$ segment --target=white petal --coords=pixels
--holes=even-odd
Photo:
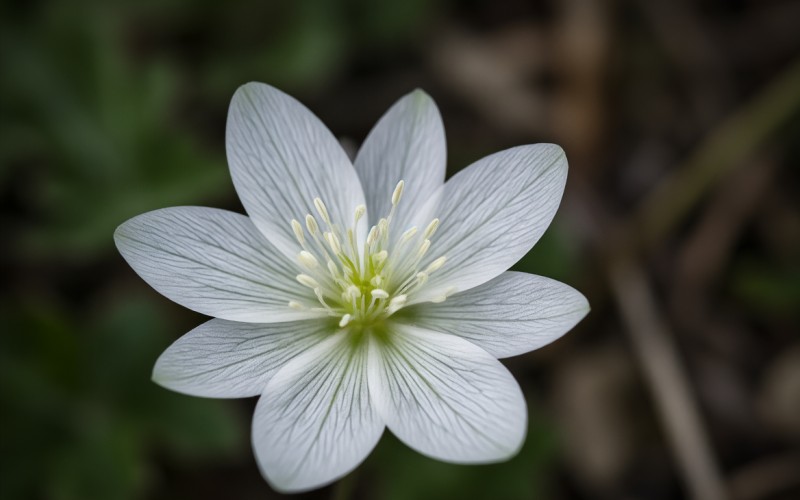
[[[366,342],[354,343],[348,332],[341,331],[288,363],[273,376],[257,406],[253,423],[253,444],[261,471],[275,489],[285,492],[298,492],[323,486],[345,475],[362,462],[377,443],[384,429],[384,424],[371,405],[367,379]]]
[[[307,213],[317,216],[312,200],[319,196],[325,204],[334,223],[344,226],[351,225],[356,206],[365,203],[358,177],[349,159],[339,143],[319,119],[297,100],[270,86],[259,83],[248,83],[237,90],[230,105],[226,133],[226,146],[229,165],[236,190],[246,210],[257,226],[276,247],[291,258],[300,250],[290,224],[292,218],[302,221]],[[361,235],[366,228],[366,220],[361,220]]]
[[[518,355],[537,349],[561,337],[579,322],[589,312],[589,304],[585,297],[570,286],[548,278],[517,272],[505,272],[487,283],[455,295],[440,304],[424,303],[413,306],[404,310],[403,320],[418,326],[462,337],[479,346],[495,357],[500,358]]]
[[[516,454],[524,440],[527,424],[526,406],[519,386],[504,366],[484,350],[459,337],[403,325],[395,325],[396,331],[392,331],[384,341],[373,340],[370,347],[369,366],[370,393],[377,409],[391,431],[402,441],[419,452],[436,459],[457,463],[487,463],[505,460]]]
[[[560,202],[567,176],[567,162],[562,148],[551,144],[538,144],[512,148],[486,157],[458,173],[444,185],[438,197],[433,197],[430,203],[439,207],[433,210],[441,222],[428,255],[430,261],[442,255],[447,255],[446,265],[432,275],[427,285],[411,302],[418,302],[442,295],[446,291],[464,291],[498,276],[525,255],[538,240],[552,221]]]
[[[246,216],[222,210],[200,207],[176,207],[153,211],[130,219],[117,228],[114,236],[117,247],[130,266],[153,288],[175,302],[200,313],[229,320],[266,323],[307,318],[313,315],[307,311],[299,311],[288,307],[289,300],[304,301],[309,294],[295,280],[296,266],[273,248]]]
[[[260,395],[275,372],[296,356],[318,343],[332,332],[331,324],[320,319],[268,324],[243,323],[214,319],[194,329],[174,342],[157,360],[153,373],[153,380],[170,390],[201,397],[236,398]]]
[[[417,219],[418,210],[436,191],[444,182],[446,163],[446,146],[444,130],[439,112],[433,99],[421,90],[415,90],[395,103],[378,122],[367,137],[355,160],[355,166],[365,192],[370,219],[372,224],[389,213],[393,191],[400,180],[405,182],[404,194],[394,217],[395,235],[414,225],[423,225],[430,221]]]

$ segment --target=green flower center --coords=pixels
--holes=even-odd
[[[370,228],[366,236],[358,232],[359,223],[366,214],[366,207],[362,205],[356,207],[351,225],[342,226],[330,218],[326,205],[320,198],[314,198],[314,205],[322,224],[311,214],[305,215],[305,227],[295,218],[290,223],[301,249],[296,257],[303,272],[295,278],[314,293],[307,304],[292,300],[288,306],[299,309],[311,309],[339,318],[339,326],[357,325],[368,326],[377,324],[401,309],[424,287],[431,274],[439,270],[446,263],[446,256],[441,256],[422,267],[423,262],[431,247],[431,239],[440,224],[435,217],[422,232],[413,226],[395,238],[392,232],[392,222],[404,189],[404,181],[400,180],[393,192],[390,213]],[[448,297],[445,293],[430,300],[442,302]]]

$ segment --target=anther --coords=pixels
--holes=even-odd
[[[388,253],[385,249],[373,255],[372,259],[375,264],[380,264],[384,262],[388,257]]]
[[[373,244],[378,237],[379,234],[379,230],[377,226],[372,226],[368,234],[366,241],[367,245],[370,246]]]
[[[303,250],[298,255],[298,259],[302,265],[309,269],[315,269],[319,264],[318,260],[314,256],[314,255],[307,251]]]
[[[390,301],[390,306],[402,307],[407,301],[407,295],[403,294],[404,295],[400,295],[393,297]]]
[[[393,206],[396,206],[399,202],[402,196],[404,187],[404,181],[400,180],[396,186],[393,193],[391,201]]]
[[[305,220],[307,229],[311,235],[316,235],[319,229],[315,218],[311,214],[307,214]]]
[[[389,294],[385,290],[376,288],[371,291],[371,294],[373,298],[378,299],[385,299],[389,297]]]
[[[298,242],[302,245],[305,243],[305,237],[303,231],[302,225],[296,219],[292,219],[291,224],[292,228]]]
[[[357,298],[361,297],[362,293],[360,288],[354,285],[350,285],[347,289],[346,293],[349,297],[353,298]]]
[[[425,271],[425,272],[429,274],[434,272],[439,269],[445,264],[446,260],[446,256],[441,256],[429,264]]]
[[[320,285],[314,278],[305,274],[300,274],[295,277],[299,283],[310,288],[318,289]]]
[[[417,258],[419,258],[423,257],[430,247],[431,243],[430,239],[425,239],[421,245],[418,251]]]
[[[362,204],[356,207],[355,212],[354,220],[356,224],[357,224],[360,219],[365,215],[366,211],[366,206]]]
[[[325,232],[324,237],[334,254],[341,254],[341,246],[338,237],[334,233],[330,232]]]
[[[331,221],[326,207],[323,201],[318,197],[314,199],[314,204],[317,211],[322,219],[326,224],[330,225]]]
[[[352,317],[350,314],[347,314],[343,315],[339,323],[339,327],[343,328],[351,321]]]
[[[417,227],[415,226],[409,229],[402,234],[400,241],[404,243],[411,239],[418,231]]]
[[[305,309],[305,305],[304,307],[301,303],[291,300],[288,304],[290,308],[297,310],[301,310]]]
[[[425,230],[424,234],[424,238],[426,239],[430,239],[436,231],[438,229],[439,225],[440,222],[438,218],[434,218],[428,225]]]

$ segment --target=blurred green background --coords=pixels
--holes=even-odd
[[[392,101],[419,86],[439,103],[449,139],[449,174],[494,151],[522,143],[555,142],[565,147],[571,165],[568,188],[556,223],[517,268],[567,282],[587,294],[594,311],[580,326],[556,344],[506,362],[525,390],[531,414],[529,437],[520,455],[506,464],[470,467],[441,464],[418,455],[387,434],[369,460],[344,482],[297,498],[432,499],[512,499],[697,498],[696,482],[674,432],[692,434],[670,411],[695,411],[714,472],[704,479],[721,483],[727,499],[800,499],[800,117],[800,3],[786,0],[737,0],[393,1],[346,0],[193,2],[174,1],[2,1],[0,9],[0,183],[3,235],[0,251],[0,497],[5,500],[278,498],[259,475],[248,442],[253,401],[206,400],[171,393],[150,382],[150,369],[161,350],[204,318],[173,304],[146,286],[125,264],[113,246],[112,231],[127,218],[152,209],[177,205],[208,205],[241,211],[223,158],[226,105],[238,86],[252,80],[270,83],[299,98],[353,149]],[[674,380],[648,371],[663,362],[680,371],[689,400],[661,404]],[[613,271],[621,260],[642,272],[653,310],[635,304],[635,283]],[[676,356],[638,335],[654,319]]]

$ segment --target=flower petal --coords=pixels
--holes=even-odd
[[[246,216],[222,210],[200,207],[176,207],[157,210],[134,217],[118,227],[114,236],[117,247],[127,262],[149,285],[168,298],[192,310],[208,315],[235,321],[270,323],[312,317],[313,313],[288,308],[289,300],[304,301],[308,295],[305,289],[295,281],[295,265],[274,249]]]
[[[412,226],[426,224],[429,220],[418,220],[415,216],[419,215],[418,210],[444,183],[446,164],[446,146],[444,130],[439,111],[433,99],[421,90],[416,90],[399,99],[380,119],[367,137],[357,156],[354,164],[364,189],[371,223],[376,224],[379,218],[386,216],[391,208],[391,196],[398,182],[404,179],[405,185],[403,197],[394,216],[395,234],[398,235]]]
[[[367,379],[367,350],[364,342],[354,342],[347,330],[339,332],[288,363],[273,376],[256,408],[253,424],[253,443],[257,459],[262,473],[274,488],[283,492],[299,492],[323,486],[345,475],[362,462],[377,443],[384,429],[384,424],[371,405]]]
[[[302,220],[307,213],[317,215],[312,201],[319,196],[325,204],[333,222],[342,226],[351,224],[356,206],[365,202],[358,177],[349,159],[339,143],[319,119],[297,100],[270,86],[259,83],[249,83],[237,89],[229,109],[226,136],[227,156],[235,188],[246,210],[256,225],[275,246],[291,258],[300,250],[290,224],[291,219]],[[366,220],[362,219],[359,229],[362,235],[366,228]]]
[[[431,211],[442,221],[429,252],[428,262],[442,255],[448,256],[446,264],[432,275],[426,286],[411,302],[419,302],[457,291],[464,291],[496,277],[524,256],[538,240],[552,221],[560,202],[567,176],[567,162],[562,148],[551,144],[538,144],[512,148],[489,156],[475,163],[448,180],[438,196],[432,198],[428,205],[439,207]]]
[[[418,326],[462,337],[484,349],[494,357],[500,358],[518,355],[537,349],[559,338],[577,324],[589,312],[589,304],[585,297],[570,286],[548,278],[517,272],[505,272],[489,282],[453,296],[440,304],[426,303],[418,304],[403,311],[406,320]]]
[[[194,329],[177,340],[158,358],[153,371],[153,380],[164,387],[182,393],[201,397],[236,398],[260,395],[275,372],[293,358],[323,340],[331,331],[331,325],[320,319],[268,324],[243,323],[214,319]]]
[[[523,442],[527,425],[527,412],[521,389],[506,368],[484,350],[459,337],[403,325],[396,325],[385,340],[375,339],[371,342],[369,357],[369,386],[374,405],[390,429],[400,440],[421,453],[436,459],[457,463],[487,463],[505,460],[516,454]]]

